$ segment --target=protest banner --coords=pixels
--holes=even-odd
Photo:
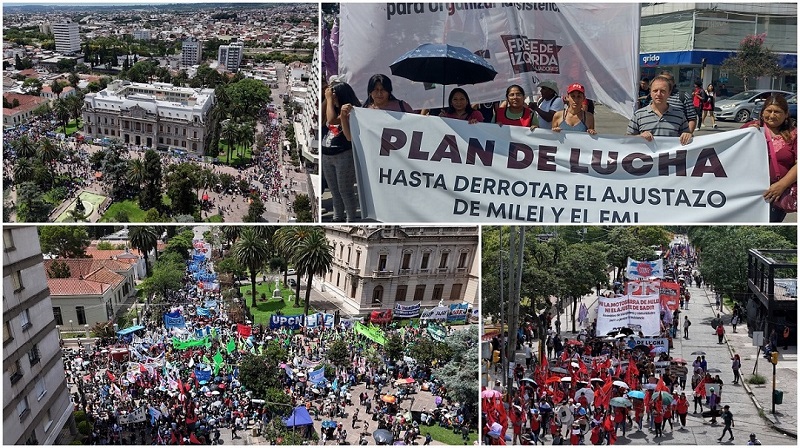
[[[325,371],[324,367],[320,367],[320,368],[314,371],[309,372],[308,376],[308,380],[311,384],[316,385],[325,382],[326,380],[324,376]]]
[[[636,296],[630,295],[615,297],[598,297],[597,324],[597,335],[604,335],[617,328],[631,328],[636,332],[641,331],[645,336],[658,335],[660,331],[660,298],[658,294]]]
[[[663,259],[659,259],[655,261],[636,261],[629,257],[628,257],[627,261],[626,278],[633,280],[645,280],[651,278],[661,278],[664,276],[663,263]]]
[[[394,317],[403,319],[416,317],[420,316],[421,302],[414,305],[405,305],[398,303],[395,304],[394,313]]]
[[[662,308],[674,311],[678,310],[680,303],[680,293],[681,289],[678,283],[663,281],[660,284],[660,296]]]
[[[304,314],[288,316],[284,315],[274,315],[274,314],[270,317],[269,326],[270,329],[277,329],[282,327],[286,327],[295,330],[300,328],[303,324],[305,320]]]
[[[439,342],[443,342],[446,338],[447,333],[445,328],[441,324],[432,323],[427,326],[427,331],[430,336],[435,340]]]
[[[165,313],[163,318],[166,329],[177,328],[185,328],[186,326],[185,320],[183,316],[178,312],[173,312],[169,313]]]
[[[434,320],[446,320],[449,312],[449,306],[438,306],[431,309],[424,311],[421,316],[421,319]]]
[[[688,145],[680,145],[678,138],[660,137],[649,143],[639,136],[592,135],[576,132],[553,132],[548,130],[480,123],[403,113],[356,108],[350,116],[362,217],[385,222],[617,223],[621,224],[685,222],[768,222],[769,206],[761,197],[769,182],[765,139],[752,128],[695,137]]]
[[[353,326],[353,330],[358,334],[362,335],[366,337],[372,341],[377,343],[380,345],[385,345],[386,341],[385,335],[378,327],[370,326],[365,326],[359,322],[355,322]]]
[[[669,348],[669,343],[668,338],[652,337],[641,337],[633,336],[635,346],[643,345],[647,346],[660,347],[667,349]]]
[[[117,417],[118,422],[122,425],[141,422],[145,421],[147,413],[145,407],[141,407],[132,411],[125,415],[121,415]]]
[[[484,58],[498,72],[493,81],[468,86],[472,103],[497,101],[510,84],[519,84],[529,93],[538,93],[537,84],[545,80],[554,81],[565,87],[574,82],[585,84],[587,96],[609,106],[618,113],[629,117],[634,107],[639,70],[639,5],[634,3],[461,3],[341,3],[339,34],[339,74],[360,94],[367,91],[367,81],[375,73],[391,74],[390,65],[402,55],[425,43],[441,43],[464,48]],[[392,77],[394,93],[417,109],[441,107],[454,85],[445,86],[414,82],[398,77]]]
[[[467,315],[469,304],[465,303],[458,303],[454,304],[450,304],[449,308],[449,312],[447,318],[447,323],[466,323]]]

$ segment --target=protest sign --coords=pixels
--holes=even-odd
[[[626,277],[632,280],[636,280],[654,278],[662,278],[664,275],[663,264],[663,260],[659,259],[655,261],[636,261],[629,257],[627,261]]]
[[[458,303],[454,304],[450,304],[449,308],[449,312],[447,318],[447,323],[466,323],[467,315],[469,304],[465,303]]]
[[[304,314],[290,316],[282,315],[274,315],[274,314],[270,317],[269,326],[270,329],[275,329],[283,327],[287,327],[291,329],[299,329],[304,323]]]
[[[674,311],[678,310],[680,303],[680,293],[681,289],[678,283],[663,281],[660,284],[660,296],[662,308],[669,309]]]
[[[413,305],[404,305],[396,302],[394,310],[394,317],[403,319],[416,317],[420,316],[421,303]]]
[[[647,336],[660,334],[660,298],[658,294],[636,296],[630,295],[615,297],[598,297],[597,324],[597,335],[604,335],[616,328],[632,328],[636,334],[640,331]]]
[[[639,136],[590,135],[586,133],[564,132],[480,123],[470,124],[465,121],[403,113],[356,108],[350,116],[362,217],[387,222],[616,223],[620,224],[684,222],[768,222],[769,207],[761,196],[768,186],[769,178],[764,137],[752,128],[695,137],[688,145],[680,145],[678,138],[660,137],[649,143]]]
[[[421,314],[421,319],[436,320],[446,320],[449,312],[449,306],[439,306],[425,311]]]
[[[391,74],[390,65],[399,57],[424,43],[443,43],[464,48],[484,58],[498,72],[493,81],[469,86],[469,94],[473,103],[497,101],[510,84],[519,84],[529,93],[538,93],[537,83],[545,80],[554,81],[564,87],[574,82],[585,84],[587,97],[597,100],[623,115],[630,116],[636,100],[635,95],[639,72],[639,31],[640,11],[637,3],[381,3],[341,3],[339,34],[339,74],[360,94],[367,91],[367,80],[375,73]],[[413,82],[393,76],[394,93],[417,109],[443,106],[450,90],[455,87]]]

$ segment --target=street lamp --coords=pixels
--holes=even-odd
[[[69,321],[70,326],[70,330],[74,330],[73,324],[73,320],[71,318]]]

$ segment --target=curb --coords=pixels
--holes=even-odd
[[[797,439],[797,428],[789,428],[779,423],[772,414],[761,405],[746,380],[743,377],[741,382],[745,390],[753,403],[759,411],[759,413],[763,418],[769,422],[770,426],[776,430],[786,434]],[[735,353],[729,339],[725,336],[725,344],[729,351],[731,358]],[[703,291],[709,304],[712,304],[707,290],[703,287]],[[723,312],[731,313],[732,312],[723,302]]]

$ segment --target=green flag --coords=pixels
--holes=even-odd
[[[218,350],[216,354],[215,354],[213,358],[214,364],[214,372],[215,376],[217,376],[221,367],[224,363],[224,359],[222,355]]]
[[[232,338],[228,343],[226,347],[227,352],[230,353],[234,352],[236,349],[236,344],[234,340]]]
[[[204,364],[209,365],[211,364],[211,360],[206,356],[208,355],[204,355],[202,360]]]

